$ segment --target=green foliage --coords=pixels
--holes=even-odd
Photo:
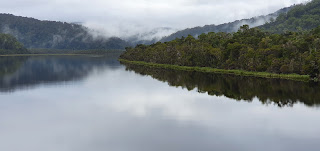
[[[208,67],[212,68],[230,70],[236,70],[273,73],[278,74],[291,74],[308,75],[312,78],[317,79],[319,78],[320,49],[319,43],[320,35],[320,27],[305,33],[297,33],[293,32],[282,34],[271,34],[260,30],[256,28],[250,28],[247,26],[242,26],[239,31],[233,34],[223,33],[215,33],[201,34],[197,40],[191,36],[163,43],[157,43],[149,46],[145,45],[139,45],[134,48],[127,48],[126,52],[119,58],[132,61],[140,61],[159,64],[168,64],[180,66]]]
[[[28,48],[36,48],[59,49],[77,50],[100,49],[124,49],[127,44],[124,40],[116,37],[107,38],[99,36],[94,37],[90,30],[85,27],[81,25],[75,24],[71,24],[64,22],[46,21],[42,21],[31,18],[24,17],[20,17],[8,14],[0,14],[0,32],[10,34],[15,37]]]
[[[259,27],[260,28],[267,31],[274,33],[282,33],[290,31],[303,31],[310,30],[319,26],[320,24],[320,0],[313,0],[307,4],[303,4],[295,5],[291,10],[286,13],[281,14],[275,21],[266,24]]]
[[[0,54],[17,54],[28,53],[27,49],[25,48],[24,47],[21,43],[16,40],[16,38],[10,35],[6,34],[0,34]]]

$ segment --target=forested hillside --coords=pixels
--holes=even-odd
[[[36,19],[24,17],[20,17],[9,14],[0,14],[0,32],[13,35],[15,37],[28,48],[39,48],[62,49],[123,49],[127,44],[124,40],[115,37],[109,38],[102,37],[97,36],[95,37],[90,34],[88,29],[82,25],[65,23],[66,22],[45,21],[41,21]]]
[[[16,40],[16,38],[10,35],[6,34],[0,34],[0,54],[15,54],[28,53],[27,49],[25,48],[24,47],[21,43]]]
[[[292,7],[289,7],[278,10],[277,12],[264,16],[252,17],[254,18],[248,19],[239,20],[232,22],[219,25],[207,25],[202,27],[198,27],[190,28],[183,30],[179,31],[161,39],[160,42],[165,42],[173,40],[177,38],[186,37],[189,35],[191,35],[195,37],[203,33],[216,32],[228,32],[226,33],[236,32],[239,28],[241,26],[247,24],[253,27],[259,26],[271,21],[277,18],[279,14],[285,13],[289,11]]]
[[[121,57],[122,59],[134,61],[141,61],[153,63],[178,65],[181,66],[190,66],[209,67],[223,69],[237,69],[249,71],[267,72],[274,73],[292,73],[308,75],[313,78],[319,78],[320,51],[320,27],[306,33],[289,32],[284,34],[271,34],[267,32],[264,32],[256,28],[249,29],[249,26],[246,25],[241,27],[239,31],[233,34],[227,33],[215,33],[201,34],[198,39],[196,39],[190,35],[188,37],[174,40],[169,42],[163,43],[160,42],[149,46],[143,45],[139,45],[134,48],[127,48],[127,50]]]
[[[319,26],[320,26],[320,0],[314,0],[310,2],[305,4],[295,5],[288,13],[284,13],[282,14],[273,22],[268,23],[259,27],[260,28],[267,31],[275,33],[282,33],[288,31],[303,31],[310,30]]]

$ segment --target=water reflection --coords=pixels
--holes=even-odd
[[[34,56],[30,57],[26,56],[22,57],[0,57],[0,92],[11,92],[17,89],[30,88],[42,84],[49,83],[53,83],[57,84],[58,82],[77,81],[82,79],[95,70],[99,71],[101,69],[107,67],[113,69],[121,67],[117,59],[120,54],[110,54],[106,56]]]
[[[180,86],[189,90],[197,89],[198,92],[203,93],[207,93],[214,96],[225,96],[237,100],[244,100],[250,102],[256,97],[264,104],[275,104],[281,107],[288,106],[292,106],[297,103],[301,102],[308,106],[319,106],[320,102],[320,85],[317,83],[309,83],[287,80],[271,79],[247,77],[244,77],[228,75],[215,74],[196,72],[192,72],[153,68],[128,64],[126,64],[126,70],[133,71],[141,75],[149,75],[155,79],[166,82],[171,86],[179,87]]]
[[[19,83],[13,93],[0,93],[0,151],[7,151],[89,151],[202,151],[210,151],[214,150],[223,151],[246,151],[251,150],[268,151],[272,150],[291,151],[298,151],[303,150],[314,151],[319,150],[320,131],[319,108],[311,108],[299,103],[290,108],[280,108],[274,105],[264,106],[255,98],[252,103],[238,102],[224,96],[212,96],[195,91],[197,90],[188,91],[171,86],[166,83],[155,80],[150,76],[146,76],[126,71],[124,66],[120,66],[116,59],[84,57],[31,57],[21,62],[16,71],[8,72],[5,76],[19,75],[19,80],[31,70],[34,77],[25,78],[34,81],[32,89],[16,89],[26,84]],[[200,76],[191,88],[188,83],[181,84],[190,89],[199,87],[209,81]],[[61,81],[71,81],[65,76],[72,73],[78,82],[71,82],[67,87]],[[182,73],[178,78],[193,78]],[[54,79],[48,84],[40,85],[44,81],[49,81],[48,79]],[[41,70],[47,70],[50,74],[42,74]],[[167,73],[158,69],[158,75]],[[41,76],[48,76],[57,75],[52,78],[46,78]],[[43,68],[48,61],[48,69]],[[38,77],[44,79],[37,82]],[[60,67],[53,66],[53,62]],[[43,69],[38,70],[38,65]],[[52,86],[52,82],[58,84]],[[38,75],[35,71],[39,71]]]

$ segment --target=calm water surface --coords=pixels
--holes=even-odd
[[[87,56],[13,57],[0,57],[0,151],[7,151],[152,151],[246,151],[250,150],[269,151],[299,151],[303,150],[320,151],[320,84],[296,82],[284,80],[276,80],[187,72],[148,68],[120,64],[117,60],[117,54],[104,57]]]

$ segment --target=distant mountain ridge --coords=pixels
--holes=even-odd
[[[308,3],[296,5],[286,13],[285,14],[281,14],[275,21],[259,26],[259,28],[268,31],[272,33],[282,33],[288,31],[305,31],[313,29],[319,26],[320,26],[320,0],[313,0],[309,2]]]
[[[11,14],[0,14],[0,33],[10,34],[17,38],[19,42],[23,43],[25,47],[30,48],[38,48],[61,49],[75,49],[73,50],[82,49],[80,50],[89,49],[124,49],[128,45],[127,42],[119,38],[115,37],[108,38],[100,36],[94,36],[91,34],[89,29],[81,25],[63,22],[51,21],[43,21],[32,18],[25,17],[15,16]]]
[[[286,7],[279,10],[274,13],[268,15],[255,17],[248,19],[237,20],[233,22],[217,25],[206,25],[202,27],[199,27],[189,28],[179,31],[168,36],[164,37],[159,41],[162,42],[167,42],[173,40],[177,38],[186,37],[190,35],[197,37],[197,36],[203,34],[201,33],[216,32],[228,32],[226,33],[236,32],[239,28],[239,27],[244,25],[247,24],[251,27],[256,27],[264,24],[271,21],[275,20],[279,15],[283,13],[287,13],[288,11],[294,7],[295,6],[290,6],[292,7]]]

